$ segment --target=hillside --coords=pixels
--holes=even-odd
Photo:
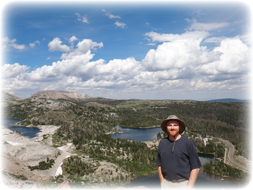
[[[92,97],[85,94],[81,94],[76,92],[67,91],[49,90],[44,90],[46,91],[41,91],[37,92],[29,97],[29,98],[34,100],[35,99],[51,99],[55,100],[60,99],[64,99],[68,100],[71,99],[78,100],[82,100],[90,98],[92,98]]]
[[[9,93],[2,91],[2,102],[8,102],[20,100],[22,99],[18,97]]]
[[[210,136],[224,139],[229,141],[235,146],[236,154],[250,159],[250,151],[251,139],[245,134],[249,134],[249,117],[248,113],[250,106],[250,102],[213,102],[191,101],[151,100],[118,100],[98,98],[86,98],[82,99],[68,98],[74,96],[53,96],[50,91],[48,96],[43,96],[36,95],[29,98],[6,103],[3,108],[3,116],[6,118],[13,118],[23,120],[19,124],[23,126],[52,125],[61,126],[53,136],[53,146],[57,147],[72,143],[77,157],[70,158],[64,161],[63,167],[65,172],[63,177],[73,180],[78,184],[81,179],[84,184],[92,172],[98,169],[99,165],[88,165],[84,161],[87,157],[92,159],[96,162],[101,162],[106,161],[116,166],[115,170],[103,171],[103,183],[111,183],[126,182],[134,178],[149,174],[156,173],[156,162],[157,146],[148,147],[145,143],[120,139],[113,139],[108,135],[117,132],[114,126],[119,125],[125,127],[140,128],[159,127],[162,120],[173,114],[174,114],[186,122],[186,132],[183,134],[194,141],[198,149],[202,152],[214,152],[218,154],[218,150],[214,141],[207,146],[203,139]],[[116,177],[113,177],[119,170],[123,172]],[[80,170],[79,164],[88,169]],[[157,137],[161,138],[165,134],[158,134]],[[218,155],[224,156],[223,152]]]

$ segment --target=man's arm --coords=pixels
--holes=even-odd
[[[191,170],[191,171],[189,179],[188,184],[187,186],[190,188],[194,188],[193,187],[195,183],[199,172],[199,168],[198,168]]]
[[[161,168],[161,166],[158,166],[158,172],[160,180],[161,184],[164,179]]]

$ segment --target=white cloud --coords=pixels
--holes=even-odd
[[[24,73],[19,76],[20,79],[38,82],[46,82],[55,81],[68,76],[76,76],[81,77],[83,81],[89,80],[90,78],[94,77],[97,72],[97,65],[100,65],[104,63],[103,59],[97,61],[89,62],[95,56],[91,53],[90,49],[94,49],[97,47],[103,47],[103,43],[98,43],[93,41],[89,39],[85,39],[77,44],[77,48],[68,54],[63,54],[62,56],[63,60],[61,61],[53,62],[52,65],[45,65],[29,73]]]
[[[114,24],[118,27],[123,28],[127,25],[125,23],[116,21]]]
[[[33,42],[35,43],[30,43],[29,46],[30,48],[34,48],[37,42],[37,44],[39,44],[41,43],[37,40],[38,41]]]
[[[77,20],[82,22],[85,23],[89,24],[88,20],[87,15],[85,15],[83,16],[78,13],[75,13],[76,16],[77,14]]]
[[[110,19],[116,19],[114,18],[121,19],[121,17],[120,16],[116,16],[111,14],[107,11],[104,9],[102,9],[102,13],[103,11],[107,17],[108,16]]]
[[[9,42],[11,40],[7,37],[3,37],[5,38],[2,38],[2,43]],[[16,40],[14,42],[17,40],[13,39]]]
[[[69,52],[70,50],[70,48],[66,45],[62,45],[62,40],[61,42],[60,38],[57,37],[55,38],[50,42],[49,41],[48,48],[49,46],[49,51],[56,51]]]
[[[25,65],[19,65],[19,63],[15,63],[13,64],[4,64],[1,68],[3,78],[13,78],[18,76],[18,75],[23,73],[29,69],[29,67]]]
[[[161,34],[154,32],[149,32],[144,35],[148,37],[154,42],[170,42],[178,40],[196,40],[201,41],[205,38],[210,35],[208,32],[204,31],[194,31],[190,32],[188,31],[184,33],[180,35],[181,34]]]
[[[21,45],[15,43],[8,45],[12,47],[15,49],[17,49],[21,51],[25,49],[27,47],[23,44]]]
[[[187,22],[191,23],[191,28],[190,26],[189,30],[194,30],[209,31],[214,30],[225,27],[229,26],[229,23],[225,22],[221,22],[217,23],[218,22],[208,23],[200,23],[195,20],[197,19],[189,20],[191,19],[187,19],[186,18]]]
[[[213,49],[214,52],[220,52],[221,54],[220,59],[218,59],[212,62],[210,62],[204,65],[202,65],[198,68],[199,72],[204,73],[210,75],[208,78],[211,80],[224,80],[228,79],[241,77],[242,74],[248,73],[253,70],[251,64],[252,60],[252,55],[253,51],[247,46],[238,38],[229,38],[222,40],[220,46]]]
[[[75,56],[80,55],[87,53],[90,49],[96,49],[96,47],[100,47],[99,48],[103,47],[103,43],[101,42],[99,43],[91,41],[93,40],[87,39],[85,39],[83,40],[76,45],[77,48],[73,51],[69,53],[63,53],[61,57],[61,59],[69,59]]]
[[[150,37],[155,41],[172,41],[170,42],[165,42],[158,46],[156,50],[152,49],[147,53],[145,57],[142,61],[143,66],[150,71],[155,71],[175,69],[182,69],[186,67],[193,68],[201,64],[203,64],[219,59],[220,52],[208,51],[206,47],[200,45],[200,44],[204,37],[208,35],[208,33],[204,32],[203,33],[198,31],[199,32],[186,32],[181,35],[165,34],[159,34],[154,32],[145,34]]]
[[[185,97],[185,91],[189,92],[188,98],[194,98],[196,93],[200,93],[211,97],[210,93],[239,93],[240,90],[249,88],[250,84],[249,77],[250,69],[248,68],[250,64],[250,49],[239,36],[232,38],[218,37],[206,38],[211,35],[206,31],[187,31],[181,34],[161,34],[154,32],[150,32],[145,34],[149,41],[162,43],[156,47],[158,48],[150,49],[145,56],[140,62],[131,57],[124,59],[116,59],[110,60],[107,64],[104,59],[93,60],[95,55],[92,50],[103,47],[103,43],[94,42],[90,39],[84,39],[76,44],[75,48],[63,45],[61,40],[57,38],[50,42],[51,51],[66,51],[61,55],[62,60],[36,69],[28,73],[28,67],[17,63],[12,65],[8,64],[4,65],[4,72],[7,73],[5,77],[10,77],[4,83],[3,89],[13,89],[19,91],[23,89],[27,89],[35,91],[47,89],[65,89],[89,94],[89,95],[106,97],[111,98],[156,98],[179,99]],[[211,50],[200,44],[203,42],[217,42],[215,47]],[[78,39],[74,36],[67,40],[72,44]],[[5,38],[4,41],[11,41]]]
[[[69,40],[70,44],[71,43],[75,41],[79,39],[74,36],[72,36]]]
[[[241,39],[243,42],[249,46],[251,45],[252,41],[252,33],[250,28],[248,31],[247,31],[242,35],[238,35],[237,37]]]
[[[11,40],[7,37],[3,38],[2,39],[2,43],[5,43],[5,45],[3,45],[3,49],[7,51],[10,49],[7,47],[13,47],[13,48],[21,51],[25,49],[27,47],[23,44],[20,44],[14,43],[18,40],[14,39]]]
[[[227,38],[225,36],[223,37],[215,37],[209,38],[204,40],[205,43],[219,43],[223,40]]]

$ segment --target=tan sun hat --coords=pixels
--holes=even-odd
[[[166,134],[167,132],[167,130],[166,125],[169,120],[175,120],[179,122],[179,124],[181,127],[179,131],[179,135],[180,134],[184,132],[186,127],[184,121],[180,120],[176,115],[170,115],[167,119],[163,120],[163,122],[161,124],[161,128]]]

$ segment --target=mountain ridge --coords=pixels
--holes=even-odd
[[[69,99],[83,100],[96,98],[99,99],[107,99],[109,98],[97,97],[93,97],[86,94],[82,94],[77,92],[62,90],[41,90],[43,91],[39,91],[28,97],[28,99],[35,99],[33,100],[42,99],[54,99],[52,100],[62,99],[71,100]],[[220,98],[222,99],[218,99],[204,100],[202,101],[216,102],[248,102],[251,100],[246,100],[230,98]],[[2,101],[15,101],[23,99],[10,93],[3,91],[2,92]],[[130,100],[136,100],[136,101],[140,100],[140,101],[145,99],[127,99]],[[186,101],[200,101],[202,100],[183,100]],[[175,101],[172,99],[162,99],[165,100],[170,100]]]
[[[15,101],[23,99],[10,93],[8,93],[4,91],[2,91],[2,101],[4,102],[8,102]]]
[[[45,90],[43,91],[39,91],[35,93],[28,98],[33,99],[51,99],[55,100],[60,99],[78,99],[82,100],[84,99],[93,98],[93,97],[86,95],[88,94],[83,94],[76,92],[60,90]]]

